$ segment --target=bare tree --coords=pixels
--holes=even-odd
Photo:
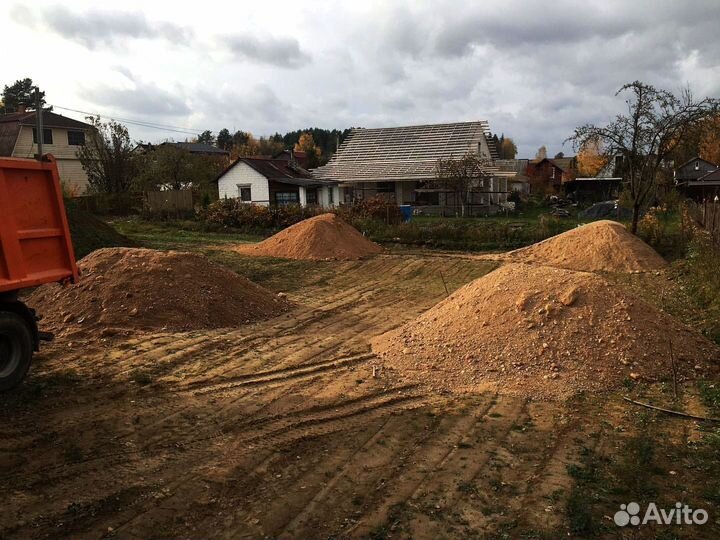
[[[632,232],[636,233],[640,211],[655,198],[659,175],[666,159],[694,126],[716,113],[718,106],[718,100],[707,98],[696,102],[689,89],[684,90],[679,97],[668,91],[659,90],[638,80],[623,86],[615,95],[629,91],[626,115],[618,114],[614,121],[602,127],[589,124],[576,128],[572,136],[566,140],[572,142],[575,149],[591,144],[601,144],[607,160],[621,157],[620,173],[627,187],[632,203]]]
[[[89,186],[91,191],[99,193],[114,193],[128,191],[135,172],[135,157],[127,128],[122,124],[112,121],[105,123],[101,122],[99,117],[89,117],[88,120],[93,127],[87,135],[85,144],[77,151],[77,155],[88,177]]]
[[[430,185],[453,192],[457,199],[461,201],[461,215],[465,216],[465,210],[473,190],[484,187],[484,181],[490,178],[487,168],[491,164],[489,160],[474,153],[468,153],[461,158],[457,159],[451,158],[438,160],[435,173],[436,178]]]

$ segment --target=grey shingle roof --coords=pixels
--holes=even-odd
[[[224,171],[220,174],[216,180],[218,180],[239,163],[243,162],[267,178],[268,180],[293,185],[308,187],[327,185],[331,185],[334,183],[323,180],[320,180],[313,177],[310,172],[295,164],[284,159],[257,158],[251,157],[239,157]]]
[[[180,142],[165,142],[160,145],[172,145],[190,152],[190,153],[205,154],[229,155],[228,151],[222,149],[212,145],[204,143]]]
[[[43,111],[43,125],[47,128],[63,128],[83,130],[91,129],[92,125],[49,111]],[[25,125],[36,125],[35,111],[21,113],[11,113],[0,116],[0,123],[13,123]]]
[[[313,174],[316,178],[340,181],[369,181],[418,180],[434,178],[436,165],[438,159],[459,158],[471,151],[477,151],[479,143],[489,135],[489,127],[486,121],[468,122],[372,129],[354,128],[333,157],[327,164],[314,170]],[[494,145],[489,145],[492,157],[496,158]]]

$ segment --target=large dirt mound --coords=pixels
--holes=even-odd
[[[352,260],[379,253],[383,251],[381,247],[367,239],[353,227],[334,214],[328,213],[307,219],[287,228],[258,244],[237,246],[236,250],[241,253],[253,255],[294,259],[317,260],[333,259],[338,260]]]
[[[608,220],[601,220],[584,225],[524,248],[512,251],[498,257],[504,260],[533,263],[583,271],[633,272],[657,270],[667,265],[666,261],[649,246],[626,229],[622,224]]]
[[[374,340],[373,348],[393,375],[426,382],[434,387],[453,390],[477,388],[487,384],[500,386],[504,391],[535,397],[562,398],[583,390],[592,391],[618,387],[627,379],[654,381],[671,378],[670,342],[681,380],[718,373],[719,349],[707,339],[642,301],[625,294],[596,274],[521,264],[508,264],[465,286],[415,320]]]
[[[174,251],[166,252],[136,248],[104,248],[95,251],[80,261],[81,279],[77,285],[65,287],[55,284],[41,286],[27,298],[27,303],[43,315],[42,327],[62,333],[100,331],[105,334],[128,329],[154,329],[187,330],[199,328],[233,327],[252,321],[271,317],[289,308],[290,304],[270,291],[199,255]]]

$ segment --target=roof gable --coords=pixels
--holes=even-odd
[[[717,165],[702,158],[697,156],[690,159],[677,167],[676,170],[680,170],[684,169],[689,166],[694,169],[695,162],[700,162],[700,163],[713,168],[717,168]]]

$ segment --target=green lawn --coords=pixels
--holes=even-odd
[[[122,234],[144,247],[166,250],[170,249],[187,250],[245,242],[257,242],[262,240],[263,236],[248,234],[235,231],[229,231],[215,232],[204,229],[201,223],[194,221],[175,221],[171,222],[149,221],[136,217],[112,219],[109,224]]]

